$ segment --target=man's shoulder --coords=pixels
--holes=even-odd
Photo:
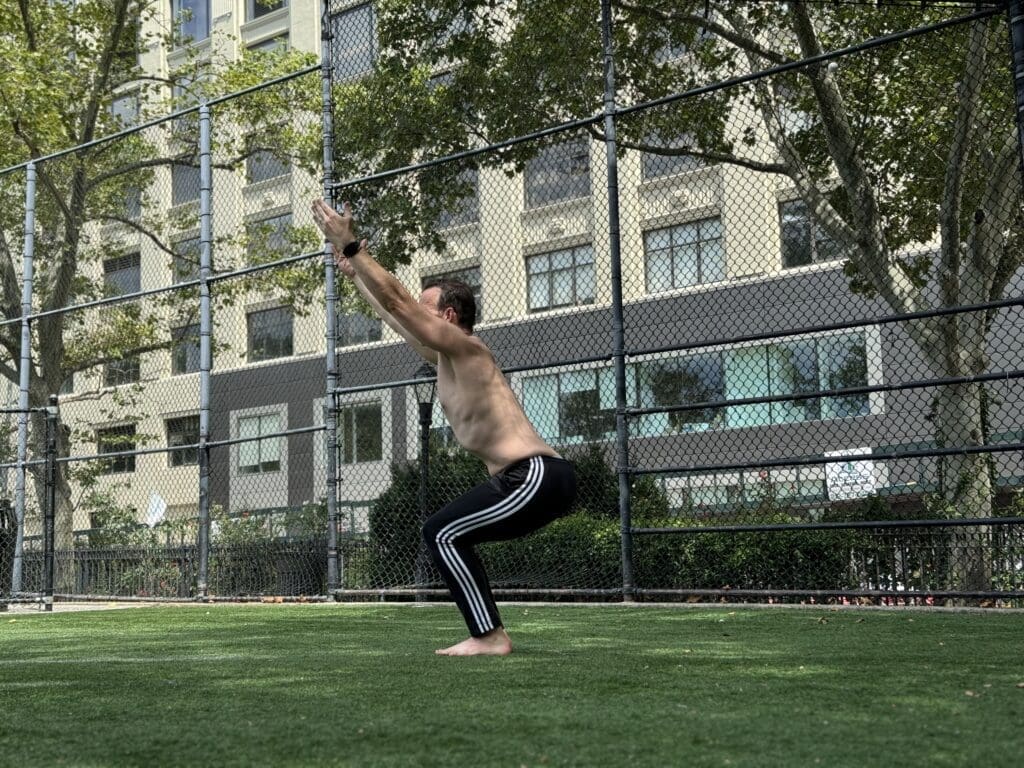
[[[476,335],[466,335],[464,343],[459,344],[460,348],[457,354],[450,353],[446,355],[454,365],[460,360],[463,364],[476,368],[481,366],[497,368],[497,361],[487,344]]]

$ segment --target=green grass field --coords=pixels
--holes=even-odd
[[[510,658],[441,658],[432,649],[462,638],[462,621],[452,606],[371,605],[216,605],[0,615],[0,766],[196,765],[513,766],[1020,766],[1024,749],[1024,614],[705,607],[504,606],[503,614],[517,648]]]

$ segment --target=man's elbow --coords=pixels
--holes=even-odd
[[[388,290],[378,297],[382,308],[389,314],[395,317],[401,316],[405,304],[408,300],[407,297],[402,296],[398,291]]]

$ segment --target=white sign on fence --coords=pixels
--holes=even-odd
[[[167,509],[167,503],[157,492],[151,492],[146,518],[146,522],[151,528],[163,520]]]
[[[829,463],[825,465],[826,479],[829,499],[837,501],[861,498],[865,498],[876,491],[874,462],[870,460],[852,460],[847,461]],[[867,447],[828,452],[824,454],[826,458],[871,455],[871,448]]]

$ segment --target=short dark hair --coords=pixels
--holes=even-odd
[[[472,290],[468,284],[460,280],[452,278],[440,278],[426,281],[423,287],[424,291],[431,288],[440,288],[440,295],[438,301],[438,309],[443,310],[450,307],[455,311],[458,325],[469,333],[473,332],[476,316],[476,302]]]

